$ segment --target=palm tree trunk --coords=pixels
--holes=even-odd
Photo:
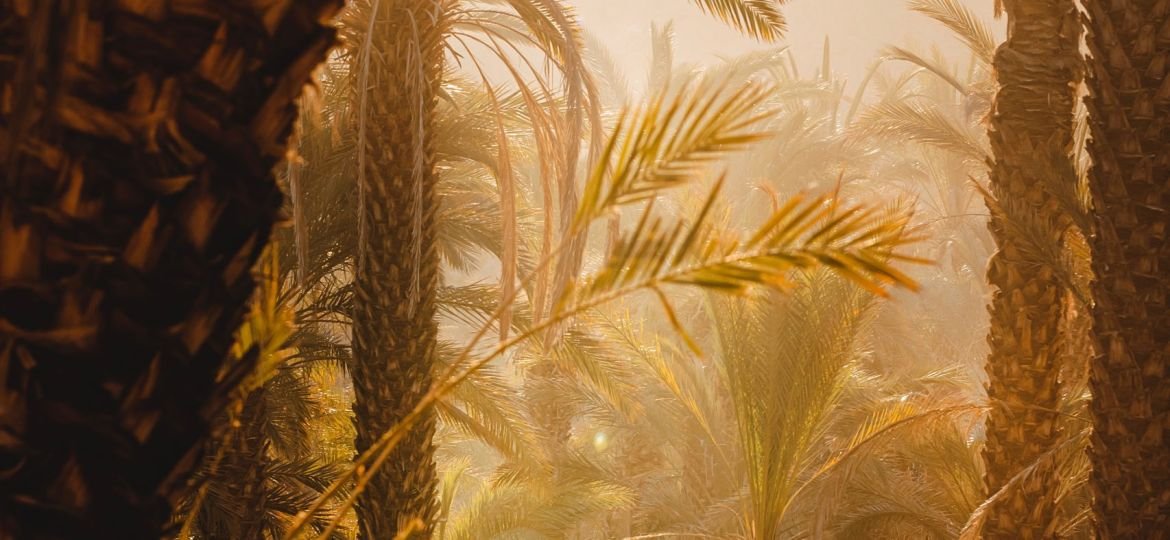
[[[436,173],[432,127],[442,63],[442,0],[367,0],[355,4],[355,9],[365,9],[369,16],[353,18],[370,25],[352,73],[358,78],[360,218],[353,318],[353,358],[350,370],[355,394],[356,449],[361,453],[408,414],[431,385],[436,352],[435,293],[439,275],[434,231]],[[415,518],[426,524],[411,537],[429,537],[435,511],[436,477],[433,462],[434,416],[428,416],[403,439],[360,497],[357,508],[364,539],[392,539]]]
[[[1045,255],[1046,249],[1058,251],[1072,219],[1063,212],[1057,190],[1075,184],[1076,178],[1070,155],[1074,102],[1079,60],[1073,0],[1017,0],[1005,2],[1009,26],[1007,40],[997,51],[994,62],[999,85],[989,133],[995,160],[991,167],[992,217],[989,226],[999,248],[988,265],[988,280],[997,289],[992,300],[987,392],[993,406],[987,422],[985,486],[993,495],[1055,445],[1060,437],[1057,412],[1061,402],[1058,360],[1062,353],[1059,335],[1067,288],[1058,276],[1059,261]],[[1039,539],[1052,536],[1045,532],[1054,519],[1057,475],[1040,473],[1024,477],[992,507],[983,532],[987,538]]]
[[[1164,437],[1170,426],[1170,312],[1167,305],[1170,286],[1166,232],[1170,226],[1170,136],[1165,127],[1170,114],[1170,87],[1166,82],[1170,44],[1163,29],[1170,23],[1170,7],[1164,2],[1086,0],[1089,16],[1091,152],[1094,165],[1089,178],[1098,232],[1091,242],[1096,280],[1093,287],[1096,302],[1094,316],[1099,349],[1090,372],[1094,433],[1089,454],[1094,468],[1090,479],[1099,539],[1170,538],[1170,442]]]
[[[224,405],[241,373],[220,371],[255,284],[249,270],[267,242],[282,198],[270,171],[281,157],[295,112],[294,101],[333,41],[333,32],[323,24],[340,6],[340,0],[286,2],[223,0],[186,1],[1,0],[0,13],[0,247],[0,539],[106,538],[157,539],[199,459],[211,419]]]

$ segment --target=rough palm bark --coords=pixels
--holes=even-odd
[[[995,54],[994,65],[999,86],[992,114],[989,135],[995,158],[990,175],[992,217],[989,226],[999,248],[988,265],[988,280],[996,288],[991,305],[987,391],[992,408],[987,421],[987,441],[983,453],[986,465],[985,486],[991,496],[1057,444],[1059,437],[1061,323],[1068,288],[1060,277],[1058,256],[1064,232],[1073,224],[1061,205],[1061,189],[1075,185],[1076,177],[1070,156],[1075,92],[1079,64],[1077,18],[1073,0],[1011,0],[1004,2],[1008,18],[1008,37]],[[1039,473],[1024,476],[990,509],[983,533],[988,538],[1038,539],[1052,536],[1048,530],[1056,515],[1054,492],[1060,480],[1056,474]]]
[[[1170,309],[1168,305],[1170,253],[1165,244],[1170,221],[1170,132],[1166,131],[1170,113],[1170,34],[1170,2],[1145,0],[1089,0],[1084,3],[1089,15],[1089,105],[1092,139],[1089,148],[1094,164],[1089,176],[1098,233],[1091,240],[1094,261],[1095,333],[1100,347],[1090,372],[1094,429],[1090,455],[1093,466],[1091,480],[1098,537],[1103,539],[1170,538],[1170,444],[1165,435],[1170,426]]]
[[[267,241],[282,198],[270,171],[280,157],[295,114],[294,100],[334,40],[326,23],[341,1],[197,0],[176,3],[158,0],[0,0],[0,273],[0,539],[109,538],[158,539],[200,456],[211,418],[222,409],[242,369],[223,373],[224,359],[254,286],[249,270]]]
[[[367,0],[354,4],[354,13],[367,13],[365,17],[349,17],[354,24],[365,26],[351,72],[357,79],[359,123],[359,248],[354,280],[351,375],[353,383],[357,451],[365,451],[383,434],[404,418],[431,386],[436,350],[435,295],[438,277],[438,260],[435,245],[436,180],[433,123],[441,72],[444,0]],[[428,415],[400,442],[384,466],[377,470],[359,499],[357,509],[363,539],[392,539],[417,519],[424,523],[411,538],[429,537],[436,510],[432,436],[435,428],[433,415]]]

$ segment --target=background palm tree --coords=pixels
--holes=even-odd
[[[309,507],[352,459],[352,421],[346,397],[335,391],[337,375],[335,357],[315,349],[305,329],[296,329],[295,314],[281,285],[291,283],[287,272],[280,272],[275,245],[259,269],[264,280],[253,301],[251,313],[239,331],[231,356],[233,362],[248,362],[248,355],[255,355],[253,372],[239,387],[232,405],[218,418],[219,436],[210,442],[205,460],[195,477],[199,489],[189,495],[174,519],[179,529],[177,538],[236,538],[279,539],[298,512]],[[324,511],[313,524],[318,533],[334,515]],[[351,538],[349,526],[334,533],[334,538]]]
[[[1092,133],[1089,149],[1093,162],[1090,179],[1096,230],[1091,242],[1095,275],[1093,313],[1099,350],[1092,363],[1091,379],[1094,432],[1091,448],[1095,522],[1099,538],[1163,538],[1170,525],[1170,448],[1164,436],[1170,413],[1170,383],[1168,379],[1167,288],[1163,233],[1167,226],[1167,179],[1170,174],[1166,146],[1168,138],[1162,120],[1168,115],[1164,87],[1165,69],[1161,59],[1170,53],[1170,46],[1163,40],[1149,39],[1149,29],[1164,26],[1170,14],[1162,5],[1087,0],[1089,57],[1088,100]]]
[[[436,349],[435,292],[439,277],[434,242],[435,191],[434,114],[442,70],[446,1],[376,0],[355,4],[345,21],[366,27],[356,43],[365,43],[349,66],[349,74],[357,78],[354,97],[358,104],[358,198],[357,259],[354,267],[352,333],[353,361],[348,365],[354,385],[355,450],[366,451],[375,439],[404,417],[430,383]],[[433,421],[425,421],[414,429],[386,467],[380,470],[360,499],[357,507],[363,538],[393,538],[416,524],[425,537],[433,520],[434,468],[425,465],[432,460]]]
[[[0,485],[0,538],[158,538],[173,506],[186,491],[212,420],[229,401],[233,389],[255,362],[238,362],[225,369],[225,358],[254,286],[249,270],[266,244],[282,198],[269,170],[283,154],[300,90],[333,42],[333,32],[324,25],[341,2],[324,0],[290,3],[235,3],[210,0],[169,7],[161,3],[77,4],[58,2],[9,2],[0,7],[0,24],[5,29],[0,62],[0,86],[6,97],[2,109],[4,187],[0,195],[0,369],[5,375],[0,391],[0,459],[5,470]]]
[[[672,195],[662,188],[715,163],[664,165],[632,201],[653,200],[654,214],[634,204],[602,206],[633,221],[608,219],[610,236],[581,242],[580,264],[590,272],[570,275],[588,287],[566,286],[557,263],[577,263],[543,243],[566,239],[562,182],[569,158],[549,134],[567,125],[568,97],[559,91],[464,79],[452,69],[443,74],[434,111],[436,220],[433,244],[442,269],[433,295],[440,332],[433,361],[442,370],[461,367],[479,353],[464,350],[465,335],[524,336],[558,318],[554,339],[530,337],[443,392],[445,399],[422,398],[433,413],[440,479],[434,528],[440,537],[574,536],[580,538],[699,533],[727,537],[823,535],[837,537],[948,537],[977,534],[1027,475],[1019,475],[980,506],[978,464],[982,328],[969,322],[985,295],[979,276],[991,244],[981,226],[985,211],[976,182],[985,182],[988,147],[980,122],[990,98],[988,54],[959,69],[940,55],[893,48],[886,57],[910,63],[880,62],[853,94],[833,73],[829,43],[814,77],[799,78],[786,51],[766,51],[709,68],[707,78],[729,81],[726,96],[764,80],[770,86],[751,113],[775,136],[727,165],[734,214],[710,198]],[[214,443],[202,501],[188,531],[196,536],[241,535],[265,526],[264,536],[288,536],[289,514],[309,510],[290,522],[336,536],[351,534],[355,523],[347,504],[351,477],[366,482],[370,469],[311,468],[330,453],[314,440],[309,460],[290,461],[289,474],[264,475],[297,451],[273,451],[285,437],[268,412],[288,410],[302,421],[287,431],[292,435],[310,426],[318,398],[304,388],[323,390],[330,402],[346,404],[352,392],[335,363],[353,361],[348,335],[353,311],[359,125],[364,121],[357,87],[376,94],[377,86],[357,84],[365,38],[360,20],[346,26],[355,35],[322,74],[323,100],[305,112],[299,156],[282,168],[293,191],[295,229],[285,236],[280,299],[299,322],[268,381],[226,414],[241,426]],[[697,220],[706,246],[758,219],[768,221],[787,195],[804,190],[849,200],[900,199],[895,208],[913,205],[930,237],[913,251],[942,264],[910,271],[927,289],[886,304],[827,276],[784,275],[798,287],[784,294],[717,299],[709,317],[705,294],[657,296],[659,274],[625,270],[624,260],[645,269],[649,254],[679,248],[663,231]],[[1083,392],[1069,389],[1059,404],[1065,424],[1059,460],[1034,460],[1027,470],[1066,478],[1052,497],[1060,511],[1059,535],[1076,534],[1084,522],[1077,485],[1086,469],[1077,456]],[[499,6],[466,3],[453,10],[448,45],[521,36],[524,22]],[[650,88],[671,97],[696,70],[672,64],[671,26],[655,28]],[[711,264],[708,269],[672,279],[734,288],[758,267]],[[619,128],[618,150],[627,134],[697,132],[627,114],[602,117]],[[586,50],[594,67],[607,73],[598,95],[625,102],[627,93],[601,49],[591,42]],[[575,307],[631,279],[651,288],[625,302],[576,312]],[[976,52],[993,48],[937,0],[914,5],[960,30]],[[748,482],[771,474],[760,463],[799,461],[781,482]],[[519,67],[516,57],[474,58],[463,50],[464,66],[488,71],[488,61]],[[617,159],[615,178],[638,178],[638,170]],[[766,392],[750,383],[773,378],[784,392]],[[347,460],[353,447],[344,443],[328,462]],[[644,303],[663,299],[670,308],[666,317]],[[598,196],[587,189],[584,207],[591,216]],[[650,105],[662,114],[674,105],[657,97]],[[661,156],[634,152],[646,164],[661,163]],[[1077,369],[1066,369],[1061,382],[1077,382]],[[820,384],[816,374],[837,374],[833,384]],[[720,373],[733,364],[738,375],[733,381]],[[799,339],[800,335],[826,336],[825,342]],[[1083,288],[1079,267],[1068,273]],[[532,306],[541,279],[544,298]],[[300,495],[283,504],[289,486]],[[258,511],[240,520],[242,507]],[[367,466],[371,451],[356,458]]]
[[[955,2],[941,0],[911,1],[910,7],[949,27],[972,53],[971,69],[953,67],[939,57],[891,46],[885,58],[915,65],[934,81],[924,92],[899,80],[896,93],[914,97],[893,100],[887,98],[859,115],[858,131],[890,141],[890,135],[923,143],[946,151],[928,153],[925,171],[970,184],[973,189],[958,189],[944,183],[924,193],[932,209],[964,208],[962,194],[981,195],[999,229],[1000,241],[1016,256],[1016,263],[1043,270],[1061,291],[1055,326],[1048,327],[1060,338],[1033,339],[1044,345],[1054,369],[1032,373],[1060,386],[1046,409],[1032,412],[1046,417],[1061,436],[1045,451],[1023,460],[1016,451],[1009,461],[1015,472],[987,472],[1002,478],[964,527],[964,537],[978,537],[995,517],[1009,511],[1047,521],[1041,528],[1042,534],[1085,535],[1088,495],[1083,486],[1089,469],[1080,455],[1087,434],[1084,408],[1088,402],[1084,376],[1089,347],[1087,323],[1089,260],[1082,230],[1086,226],[1082,152],[1075,151],[1084,137],[1083,109],[1073,118],[1074,89],[1055,81],[1052,87],[1063,91],[1069,110],[1059,107],[1070,130],[1033,135],[1050,145],[1026,155],[1014,153],[1020,148],[1033,148],[1014,141],[1022,133],[1001,126],[997,141],[1014,155],[1004,164],[1022,163],[1041,180],[1026,179],[1031,188],[1046,193],[1048,222],[1041,220],[1032,203],[1022,203],[1019,195],[999,194],[984,188],[992,148],[980,131],[995,88],[990,76],[995,49],[989,28]],[[933,257],[970,269],[982,268],[987,258],[985,242],[973,244],[961,229],[983,214],[983,204],[964,210],[954,210],[929,220],[944,228],[932,241],[938,246]],[[1050,65],[1050,56],[1029,60],[1026,52],[1005,54],[1010,65],[1024,70],[998,74],[1014,85],[1000,91],[1010,107],[996,111],[1001,125],[1014,114],[1034,114],[1039,108],[1019,109],[1010,106],[1030,93],[1046,107],[1053,104],[1041,88],[1030,62],[1040,62],[1051,78],[1062,68],[1069,77],[1076,74],[1076,65]],[[1045,16],[1050,24],[1068,24],[1068,18],[1053,23],[1050,13],[1033,6],[1013,6],[1017,16]],[[1064,27],[1049,28],[1048,33],[1032,32],[1028,36],[1050,35],[1051,46],[1069,46]],[[1001,308],[998,320],[1001,332],[1015,316]],[[1005,526],[1012,536],[1024,525],[1007,516]],[[1020,490],[1044,493],[1045,500],[1037,504],[1038,495],[1021,498]],[[989,430],[1003,425],[1003,414],[990,420]],[[1046,138],[1050,136],[1067,137],[1063,146]],[[1014,342],[1001,333],[998,343],[1005,346]],[[1018,407],[1031,408],[1019,395],[1014,400]],[[966,165],[939,167],[957,158]],[[940,330],[960,326],[954,322],[939,325]],[[990,366],[991,376],[1008,368]],[[1021,510],[1020,501],[1028,500],[1027,509]],[[1030,389],[1027,381],[1014,380]]]
[[[860,368],[875,340],[890,354],[864,363],[876,371],[828,387],[849,389],[849,399],[834,399],[834,392],[755,392],[755,402],[769,402],[775,411],[813,409],[802,420],[817,423],[820,435],[798,439],[795,420],[785,430],[772,421],[741,423],[734,416],[735,402],[718,376],[721,360],[693,357],[684,342],[660,337],[673,329],[633,299],[627,305],[582,316],[552,352],[536,347],[515,362],[528,371],[543,358],[553,371],[540,377],[541,385],[524,385],[523,404],[532,411],[551,455],[555,479],[509,457],[502,466],[467,453],[468,448],[446,450],[439,460],[454,473],[445,476],[442,502],[449,524],[442,537],[491,538],[527,533],[557,536],[567,530],[582,538],[624,537],[645,534],[739,536],[763,526],[779,527],[787,537],[816,531],[860,535],[879,521],[888,533],[928,530],[940,539],[956,535],[979,500],[976,455],[962,429],[948,415],[971,417],[980,407],[970,402],[977,392],[941,385],[954,371],[886,374],[905,350],[889,346],[908,339],[877,340],[868,323],[848,332],[824,320],[824,328],[813,323],[820,311],[835,312],[842,297],[801,287],[781,313],[722,300],[709,321],[700,302],[681,300],[676,309],[696,343],[712,343],[711,327],[740,310],[772,312],[771,324],[757,332],[746,332],[748,315],[725,324],[755,353],[738,355],[740,390],[747,389],[778,364],[790,367],[822,362],[839,374]],[[785,56],[768,53],[739,59],[709,76],[777,74],[779,86],[767,95],[766,125],[779,134],[746,154],[750,163],[767,158],[777,167],[820,148],[827,158],[847,142],[831,120],[841,94],[834,84],[791,79]],[[757,439],[783,446],[787,454],[805,457],[791,484],[801,487],[799,497],[761,491],[756,498],[765,509],[792,506],[792,512],[762,511],[748,523],[740,518],[752,512],[737,429],[750,430]],[[778,336],[836,335],[829,328],[840,329],[849,350],[834,357],[810,344],[802,354],[769,340]],[[653,73],[689,75],[687,66],[669,66],[669,26],[657,31]],[[806,180],[835,173],[835,164],[806,158],[813,170],[794,165],[782,170]],[[881,329],[890,335],[939,325],[927,317],[903,324],[890,314]],[[874,153],[851,140],[850,178],[863,185],[865,156]],[[819,468],[834,461],[834,455],[815,452],[827,447],[855,456],[809,483]],[[755,215],[755,205],[732,184],[736,213]],[[695,201],[658,198],[656,204],[689,215]],[[924,360],[922,352],[955,339],[941,336],[911,353]],[[682,84],[668,82],[665,75],[650,82],[660,93]],[[891,404],[882,398],[900,391],[915,399]],[[881,424],[899,413],[908,414],[907,426]],[[870,495],[847,501],[841,494],[861,487]],[[605,55],[594,42],[593,61],[604,66]],[[787,189],[789,174],[775,174],[774,182]],[[782,362],[772,357],[774,350],[792,351]],[[953,371],[952,362],[968,356],[939,357]],[[977,290],[969,306],[978,308],[983,293]],[[871,441],[860,429],[870,426],[878,436]],[[756,456],[756,465],[768,463],[769,457]],[[945,299],[954,287],[936,294]],[[945,411],[946,399],[958,408]],[[757,170],[742,164],[733,170]],[[976,204],[978,192],[967,188]],[[969,336],[981,340],[977,327]]]
[[[546,183],[556,179],[561,208],[573,208],[577,188],[572,184],[584,112],[596,107],[576,49],[575,24],[559,3],[511,2],[511,12],[437,0],[429,2],[376,1],[356,4],[346,19],[356,47],[347,71],[355,79],[359,212],[358,240],[353,291],[353,357],[350,372],[354,382],[354,405],[358,452],[366,451],[373,440],[403,419],[430,386],[437,353],[435,302],[440,279],[435,219],[440,210],[435,197],[439,145],[434,115],[439,100],[444,48],[462,44],[478,67],[479,62],[466,40],[477,40],[515,71],[509,48],[517,41],[537,43],[548,59],[556,59],[565,78],[565,108],[563,114],[539,75],[542,91],[532,92],[521,74],[514,75],[531,117],[545,116],[551,119],[533,124],[547,130],[550,125],[570,135],[540,132],[541,155],[558,165],[547,170]],[[393,537],[417,519],[420,533],[428,536],[434,514],[433,419],[420,423],[361,498],[359,513],[363,527],[372,538]],[[517,260],[514,179],[503,139],[497,146],[502,236],[503,294],[513,290]],[[574,260],[562,259],[557,287],[562,289]],[[498,97],[485,78],[486,91],[494,105]],[[552,196],[551,184],[544,184],[546,196]]]
[[[428,387],[435,360],[434,298],[439,278],[435,245],[435,164],[434,111],[439,94],[444,46],[462,46],[477,71],[484,72],[470,40],[486,47],[511,71],[531,119],[539,152],[545,215],[542,255],[552,252],[554,208],[559,208],[559,235],[567,236],[577,199],[578,138],[587,121],[599,135],[596,91],[583,63],[575,20],[560,2],[507,1],[508,10],[486,8],[473,2],[431,2],[410,7],[395,1],[359,3],[352,12],[352,29],[366,28],[352,40],[359,48],[347,70],[357,81],[358,122],[359,230],[353,301],[353,368],[358,452],[366,450],[374,437],[402,419]],[[393,536],[412,519],[421,518],[423,532],[428,534],[433,510],[434,474],[430,471],[432,422],[424,420],[362,497],[361,522],[374,537]],[[504,297],[515,291],[517,253],[515,178],[506,144],[498,144],[494,171],[499,189],[503,245],[500,293]],[[549,299],[563,295],[580,265],[587,231],[583,230],[561,251],[552,273],[542,274],[531,294],[537,318],[546,313]],[[703,3],[699,5],[750,33],[773,37],[782,20],[773,6],[737,2]],[[550,85],[528,64],[538,84],[529,83],[513,50],[517,43],[534,43],[546,58],[553,61],[564,79],[563,106],[547,92]],[[500,327],[501,339],[507,337],[509,310],[505,306]],[[485,77],[484,84],[493,104],[498,96]],[[394,508],[397,517],[374,516]]]

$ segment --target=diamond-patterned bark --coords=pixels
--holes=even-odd
[[[1090,372],[1095,430],[1090,452],[1093,468],[1091,480],[1099,539],[1170,539],[1170,443],[1165,434],[1170,428],[1170,310],[1166,300],[1170,287],[1170,252],[1166,236],[1170,221],[1170,27],[1170,2],[1163,0],[1089,0],[1084,2],[1089,15],[1091,144],[1090,149],[1094,164],[1090,177],[1098,233],[1092,240],[1095,275],[1095,331],[1100,349]]]
[[[0,250],[0,539],[110,538],[157,539],[200,456],[211,418],[228,402],[230,388],[250,366],[244,361],[235,372],[220,372],[254,286],[250,268],[266,244],[282,198],[270,171],[280,158],[295,114],[295,99],[334,40],[326,21],[340,6],[340,0],[273,1],[269,0],[6,0],[0,1]]]
[[[1076,178],[1068,152],[1072,141],[1074,86],[1078,73],[1077,20],[1072,0],[1018,0],[1005,3],[1009,24],[1008,40],[997,50],[994,65],[999,85],[989,133],[995,160],[991,167],[992,217],[989,226],[999,248],[990,261],[987,278],[996,289],[991,304],[987,390],[992,407],[987,423],[985,484],[990,496],[1012,481],[1012,485],[989,510],[983,532],[986,538],[1038,539],[1050,537],[1049,528],[1056,518],[1055,493],[1060,478],[1044,471],[1015,478],[1056,445],[1060,437],[1058,411],[1060,407],[1059,361],[1064,354],[1061,324],[1068,293],[1058,269],[1062,237],[1072,224],[1060,193],[1074,185]]]

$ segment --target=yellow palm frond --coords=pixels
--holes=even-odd
[[[968,8],[957,0],[910,0],[909,9],[921,13],[942,24],[952,31],[957,38],[966,44],[977,57],[985,64],[990,65],[994,57],[997,41],[987,24],[977,16]]]
[[[768,91],[764,86],[749,84],[728,92],[723,85],[704,81],[676,92],[662,90],[643,108],[622,113],[584,189],[584,194],[577,211],[577,224],[585,224],[617,206],[648,199],[660,190],[679,186],[698,178],[705,168],[731,152],[740,150],[767,137],[759,125],[771,112],[760,110]]]
[[[779,8],[786,0],[691,0],[701,10],[720,19],[739,31],[757,39],[770,42],[778,41],[786,31],[786,21]]]

